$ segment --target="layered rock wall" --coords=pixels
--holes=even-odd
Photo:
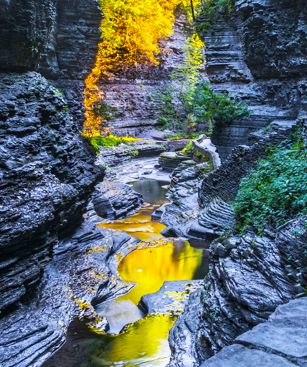
[[[18,0],[0,0],[0,47],[1,51],[0,58],[0,72],[15,72],[36,71],[40,72],[49,79],[56,79],[83,80],[94,64],[97,46],[100,36],[99,26],[101,21],[101,13],[97,0],[54,0],[40,1],[28,0],[24,1]]]
[[[97,45],[100,35],[99,27],[101,16],[97,0],[52,0],[42,1],[0,0],[0,88],[1,92],[0,121],[0,184],[1,192],[0,209],[1,213],[0,230],[1,255],[0,260],[1,298],[0,311],[8,310],[26,297],[40,279],[44,267],[49,260],[50,248],[58,239],[79,224],[89,195],[97,179],[102,174],[94,165],[94,155],[80,135],[80,127],[83,121],[82,106],[83,79],[90,70],[95,61]]]
[[[18,0],[0,0],[0,72],[16,72],[37,71],[50,80],[65,94],[70,108],[75,117],[80,129],[83,122],[83,81],[94,65],[98,43],[100,39],[100,24],[102,16],[98,0],[54,0],[40,1],[28,0],[24,1]]]
[[[170,334],[170,341],[173,357],[169,365],[173,367],[193,367],[199,366],[201,362],[209,358],[226,345],[230,344],[241,333],[260,323],[265,321],[278,305],[285,303],[302,291],[302,285],[307,281],[301,271],[307,264],[307,257],[302,255],[306,246],[306,231],[304,231],[304,222],[307,218],[301,218],[288,223],[278,230],[276,234],[267,234],[259,237],[253,233],[248,233],[241,237],[232,236],[229,238],[216,240],[211,246],[211,259],[208,275],[205,279],[205,285],[203,289],[191,295],[189,302],[184,312],[179,318]]]
[[[249,144],[249,134],[273,122],[282,122],[287,123],[298,118],[303,118],[306,110],[306,19],[307,15],[306,4],[299,0],[294,2],[289,0],[277,1],[271,0],[265,1],[237,0],[235,4],[234,14],[230,17],[219,15],[210,29],[203,34],[206,45],[207,67],[207,74],[215,90],[227,92],[234,97],[248,105],[250,112],[250,116],[226,125],[217,126],[213,135],[213,141],[219,147],[219,152],[223,158],[227,157],[233,148],[239,144]]]
[[[266,147],[277,145],[290,134],[295,125],[306,123],[306,93],[305,89],[306,57],[305,36],[306,6],[302,1],[246,0],[236,0],[234,18],[219,17],[205,37],[207,41],[208,76],[216,90],[225,91],[247,103],[251,111],[250,117],[216,129],[213,138],[221,153],[225,158],[235,145],[250,143],[251,146],[238,146],[221,167],[204,179],[198,196],[201,213],[217,200],[232,201],[236,195],[241,178],[245,176],[255,167],[257,160],[266,155]],[[278,305],[285,303],[293,297],[303,293],[307,267],[305,218],[300,217],[288,222],[274,233],[267,231],[261,236],[251,232],[241,236],[225,235],[211,244],[211,261],[209,273],[205,280],[204,289],[191,295],[188,305],[170,333],[170,343],[173,355],[169,366],[197,366],[234,340],[238,335],[256,325],[265,321]],[[203,366],[225,365],[218,357]],[[230,352],[227,358],[234,364],[239,361]],[[203,227],[202,216],[198,215],[198,228]],[[249,133],[268,125],[262,133]],[[219,219],[220,212],[216,211],[213,217]],[[231,347],[223,352],[222,357],[231,351]],[[249,365],[243,358],[242,365]],[[201,233],[194,230],[193,235]]]

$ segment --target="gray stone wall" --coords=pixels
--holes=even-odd
[[[240,144],[249,144],[249,137],[251,133],[274,122],[288,123],[298,118],[302,118],[306,109],[306,72],[307,68],[306,47],[306,5],[302,1],[246,0],[236,0],[235,5],[235,10],[232,17],[219,16],[209,31],[205,32],[204,37],[206,44],[207,68],[207,74],[215,90],[227,92],[235,98],[245,103],[249,107],[250,113],[249,117],[216,127],[213,136],[213,142],[218,146],[221,156],[225,159],[234,147]]]

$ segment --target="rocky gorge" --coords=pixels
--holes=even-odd
[[[306,6],[303,1],[235,0],[232,15],[218,14],[211,27],[200,32],[205,41],[206,66],[202,71],[210,81],[214,90],[226,92],[249,105],[250,115],[239,120],[215,126],[211,141],[205,137],[193,140],[193,153],[186,155],[181,152],[188,140],[168,141],[158,130],[159,104],[154,98],[184,56],[181,50],[185,40],[184,20],[179,16],[174,27],[175,31],[163,47],[170,50],[153,73],[146,69],[120,74],[104,87],[108,103],[116,109],[110,127],[114,133],[134,135],[145,139],[113,148],[101,148],[98,155],[82,136],[84,79],[94,65],[100,34],[99,27],[102,16],[98,0],[0,1],[0,181],[1,193],[0,212],[0,284],[1,366],[57,366],[139,365],[140,359],[115,360],[104,354],[110,343],[95,339],[96,350],[90,352],[86,344],[69,344],[74,334],[80,339],[110,332],[113,320],[104,313],[114,306],[113,301],[133,293],[136,281],[123,277],[119,270],[131,254],[145,249],[166,255],[170,248],[170,259],[163,256],[158,271],[169,265],[176,276],[165,275],[159,289],[144,293],[122,324],[115,323],[124,346],[126,333],[160,314],[166,318],[156,319],[162,328],[165,321],[165,351],[142,362],[149,366],[248,366],[252,365],[277,366],[305,366],[307,357],[306,304],[307,265],[306,250],[306,216],[291,218],[276,229],[267,226],[262,234],[252,230],[240,234],[236,229],[236,219],[233,206],[242,179],[257,167],[258,161],[268,155],[269,150],[294,141],[298,130],[306,141]],[[147,344],[155,343],[154,323],[145,338]],[[183,271],[177,276],[177,260],[183,261]],[[127,346],[138,344],[134,338]]]

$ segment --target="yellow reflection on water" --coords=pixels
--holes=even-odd
[[[95,345],[96,351],[91,357],[91,362],[90,366],[113,366],[132,367],[140,365],[144,367],[164,366],[168,363],[170,352],[168,342],[168,334],[175,321],[175,319],[165,315],[149,315],[144,318],[128,326],[123,333],[116,336],[105,336],[101,338],[102,345]]]
[[[156,240],[164,238],[160,233],[166,226],[158,222],[152,222],[151,215],[154,209],[154,206],[147,206],[134,215],[122,220],[118,220],[108,223],[101,223],[98,225],[104,228],[128,232],[130,236],[134,236],[145,242],[155,241]]]
[[[193,279],[202,262],[203,252],[190,246],[189,242],[178,239],[166,239],[159,233],[166,227],[162,224],[151,220],[151,216],[154,206],[147,206],[134,215],[122,220],[118,220],[111,223],[101,223],[100,226],[110,229],[124,231],[144,242],[141,246],[127,255],[120,263],[118,267],[118,272],[122,279],[136,284],[129,293],[114,300],[120,305],[125,303],[121,301],[132,301],[136,306],[144,295],[153,293],[159,290],[165,281],[188,280]],[[147,315],[146,317],[127,326],[120,335],[104,335],[101,340],[103,346],[98,346],[91,358],[92,364],[89,366],[111,366],[134,367],[140,365],[144,367],[166,366],[170,357],[170,351],[168,343],[168,334],[175,320],[170,315]]]
[[[202,259],[202,252],[190,246],[187,241],[175,242],[170,241],[161,246],[150,248],[141,248],[134,251],[127,255],[119,264],[118,271],[122,279],[129,282],[137,282],[136,286],[127,294],[121,297],[120,300],[130,300],[136,304],[140,301],[141,297],[146,294],[153,293],[159,290],[165,281],[186,280],[194,279],[194,275],[200,266]]]

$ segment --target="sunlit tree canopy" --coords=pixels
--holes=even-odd
[[[190,0],[100,0],[101,7],[103,15],[103,19],[101,24],[102,40],[99,46],[95,65],[85,81],[84,103],[86,112],[85,111],[84,135],[88,137],[100,135],[103,118],[95,114],[94,107],[96,103],[103,99],[103,94],[98,85],[99,80],[110,79],[115,71],[121,69],[126,69],[140,65],[151,65],[153,66],[158,64],[158,56],[161,51],[159,41],[172,34],[175,17],[175,10],[180,6],[188,10],[190,18],[192,15]],[[194,7],[198,4],[200,0],[194,0]]]

